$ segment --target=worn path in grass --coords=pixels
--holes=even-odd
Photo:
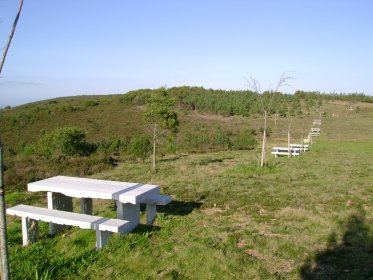
[[[373,111],[363,110],[354,116],[346,114],[336,118],[328,117],[322,125],[322,135],[312,147],[311,151],[290,160],[286,158],[270,158],[268,167],[261,169],[257,167],[258,151],[233,152],[229,151],[206,154],[178,155],[166,157],[159,162],[157,173],[151,173],[149,163],[125,163],[112,170],[98,174],[94,178],[153,183],[162,185],[162,193],[173,195],[173,203],[160,209],[154,227],[140,227],[135,232],[123,237],[116,237],[99,253],[94,252],[94,232],[77,229],[72,229],[54,238],[47,237],[47,227],[41,226],[41,241],[28,248],[21,248],[20,221],[12,221],[9,229],[12,272],[15,279],[33,279],[30,271],[56,279],[100,279],[104,277],[108,279],[327,279],[368,279],[373,276],[373,226],[373,154],[372,127]],[[95,212],[114,216],[113,204],[95,200]]]

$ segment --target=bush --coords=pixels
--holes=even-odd
[[[138,135],[140,136],[135,136],[131,138],[129,145],[129,153],[134,157],[142,160],[143,162],[148,156],[149,158],[152,148],[152,144],[149,139],[148,136],[144,135]]]
[[[98,100],[88,100],[84,103],[85,107],[91,107],[100,105],[100,101]]]
[[[20,154],[24,156],[32,156],[35,152],[34,146],[31,144],[27,144],[25,143],[17,147],[16,152],[18,154]]]
[[[195,149],[208,146],[210,144],[210,140],[208,136],[207,131],[206,129],[202,129],[198,130],[195,129],[193,132],[187,131],[184,136],[184,141],[188,148]]]
[[[223,147],[226,149],[231,149],[232,145],[232,143],[229,136],[228,132],[224,131],[224,130],[219,128],[216,132],[214,136],[214,144],[217,146]]]
[[[232,148],[236,150],[251,150],[255,148],[257,144],[257,140],[255,138],[253,134],[247,131],[243,131],[234,139],[232,144]]]
[[[74,127],[67,127],[63,128],[59,128],[55,130],[50,133],[46,134],[40,139],[36,145],[35,150],[36,154],[48,157],[55,155],[56,156],[60,156],[62,155],[67,156],[82,155],[86,155],[90,154],[93,150],[93,146],[85,142],[86,135],[84,130]]]
[[[107,139],[102,141],[98,144],[98,146],[97,150],[105,154],[112,154],[116,155],[121,153],[122,151],[126,149],[129,143],[129,139],[119,139],[121,138],[111,136]]]

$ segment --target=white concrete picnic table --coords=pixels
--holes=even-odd
[[[80,209],[81,213],[92,215],[93,206],[92,199],[107,199],[116,201],[117,207],[117,219],[128,220],[131,224],[131,228],[136,227],[140,221],[140,203],[144,203],[147,199],[153,195],[158,195],[160,192],[160,187],[157,185],[134,183],[74,177],[64,176],[57,176],[34,182],[28,184],[28,191],[35,192],[44,191],[48,192],[48,208],[68,211],[72,211],[72,198],[80,198]],[[59,225],[50,223],[50,233],[53,234],[58,230]]]

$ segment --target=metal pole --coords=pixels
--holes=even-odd
[[[3,164],[3,148],[1,144],[0,145],[0,200],[0,254],[2,269],[2,275],[1,279],[8,280],[9,280],[10,276],[9,261],[8,251],[7,236],[6,219],[5,192],[4,187]]]

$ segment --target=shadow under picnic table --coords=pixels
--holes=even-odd
[[[164,206],[157,206],[157,212],[172,215],[178,215],[182,216],[190,214],[194,209],[199,209],[203,203],[202,202],[192,201],[183,201],[173,200],[168,204]]]

